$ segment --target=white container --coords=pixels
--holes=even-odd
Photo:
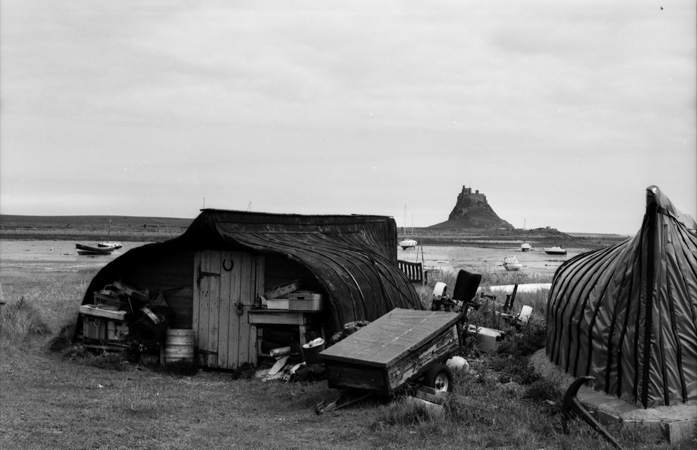
[[[318,311],[322,310],[323,303],[321,298],[314,298],[310,299],[289,299],[288,309],[292,311]]]
[[[469,325],[468,331],[473,333],[476,332],[478,336],[478,347],[480,351],[489,352],[496,350],[499,341],[502,340],[505,334],[503,331],[484,327],[477,327],[473,325]]]
[[[267,307],[268,309],[277,310],[289,310],[289,299],[287,298],[280,298],[276,299],[267,299]]]

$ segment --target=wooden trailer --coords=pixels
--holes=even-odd
[[[454,312],[413,310],[397,308],[320,353],[321,357],[328,372],[328,385],[332,388],[363,392],[353,398],[363,398],[369,394],[392,395],[409,383],[423,378],[423,384],[441,390],[452,390],[452,373],[445,364],[446,360],[455,354],[462,346],[461,314]],[[317,408],[318,414],[348,404],[340,399],[328,405],[321,403]]]

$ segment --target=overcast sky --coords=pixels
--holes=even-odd
[[[394,216],[399,225],[429,226],[446,220],[463,185],[484,193],[498,215],[518,228],[553,227],[563,231],[636,234],[644,213],[646,187],[657,184],[682,212],[697,216],[696,20],[695,0],[439,1],[234,1],[206,2],[3,0],[0,6],[0,212],[4,214],[47,215],[103,214],[194,218],[202,207],[300,214],[374,214]]]

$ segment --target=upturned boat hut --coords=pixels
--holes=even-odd
[[[233,369],[245,363],[256,363],[258,356],[269,351],[263,342],[274,340],[288,342],[286,331],[290,328],[299,338],[290,340],[296,345],[316,336],[328,337],[342,330],[346,323],[375,320],[395,308],[423,309],[419,297],[397,262],[397,228],[393,217],[354,215],[307,215],[262,213],[205,209],[181,236],[161,243],[147,244],[129,251],[106,265],[92,280],[84,296],[83,305],[93,304],[95,293],[114,283],[137,288],[140,292],[161,293],[172,315],[168,320],[169,328],[188,330],[194,335],[197,361],[203,367]],[[293,307],[294,298],[306,306]]]
[[[681,213],[655,185],[646,191],[646,210],[640,231],[634,237],[614,246],[582,254],[567,261],[556,271],[551,288],[547,313],[547,354],[551,361],[575,377],[586,375],[595,377],[594,388],[644,407],[669,406],[697,400],[697,242],[696,223],[692,218]]]

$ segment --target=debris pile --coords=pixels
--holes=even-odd
[[[78,340],[88,349],[107,351],[130,351],[134,356],[150,350],[161,350],[161,345],[173,320],[174,314],[168,305],[161,290],[151,296],[148,290],[138,290],[119,281],[115,281],[98,291],[94,291],[93,304],[82,304],[79,309],[81,325],[78,329]]]

